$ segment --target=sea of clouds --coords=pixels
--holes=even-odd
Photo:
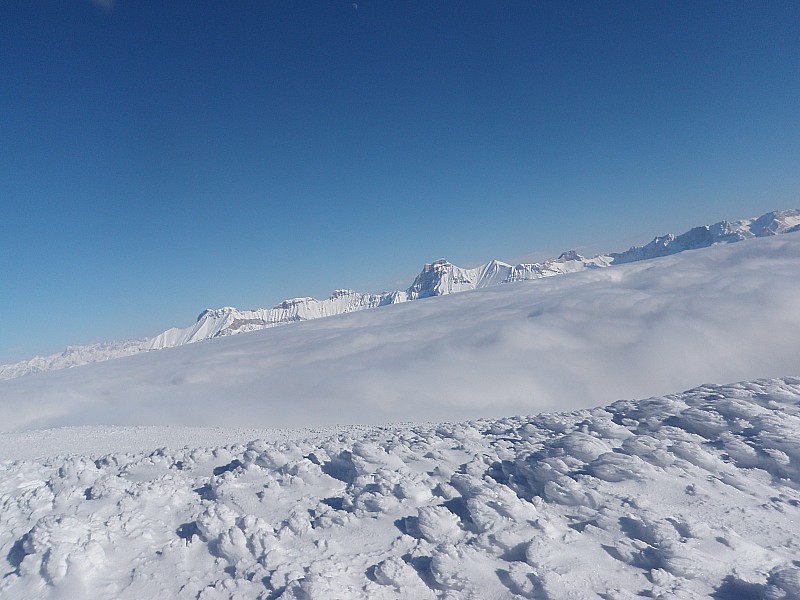
[[[621,398],[647,397],[686,389],[707,382],[726,382],[799,373],[797,343],[800,336],[800,233],[684,252],[673,256],[553,278],[517,283],[328,318],[95,364],[0,382],[0,427],[5,431],[73,425],[204,425],[250,427],[310,427],[344,423],[447,421],[599,406]]]

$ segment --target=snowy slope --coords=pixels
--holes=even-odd
[[[731,222],[723,221],[710,226],[697,227],[679,236],[669,235],[658,237],[645,246],[632,248],[624,252],[586,258],[573,251],[564,252],[559,258],[538,263],[511,265],[495,260],[474,269],[463,269],[443,260],[426,265],[407,290],[374,294],[363,293],[345,289],[337,290],[327,299],[297,298],[286,300],[271,309],[243,310],[230,307],[203,310],[192,327],[172,328],[153,338],[68,347],[64,352],[8,365],[0,365],[0,381],[28,374],[98,362],[148,351],[184,345],[212,338],[269,328],[274,326],[346,313],[424,298],[443,295],[501,284],[540,278],[665,256],[691,249],[796,231],[800,228],[800,209],[770,212],[758,218]]]
[[[263,431],[263,439],[220,447],[209,445],[101,455],[90,452],[83,455],[0,461],[0,597],[21,600],[67,598],[125,599],[160,598],[309,600],[350,599],[631,599],[638,598],[797,599],[800,588],[800,379],[787,378],[721,386],[707,385],[682,394],[615,403],[605,408],[449,424],[317,432],[291,438]],[[14,448],[15,434],[0,435],[1,448]],[[87,430],[55,432],[67,441]]]
[[[456,420],[598,406],[618,399],[663,394],[705,383],[782,376],[800,371],[800,234],[794,233],[680,253],[655,260],[506,285],[299,323],[100,363],[0,382],[0,431],[69,425],[200,425],[246,427],[312,427],[336,424]]]

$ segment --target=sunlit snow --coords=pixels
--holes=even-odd
[[[413,427],[384,427],[286,435],[219,447],[208,445],[103,455],[89,451],[78,456],[0,462],[0,596],[7,598],[195,598],[328,599],[332,598],[611,599],[655,598],[794,599],[800,590],[800,469],[800,379],[786,378],[723,386],[704,386],[686,393],[573,412]]]

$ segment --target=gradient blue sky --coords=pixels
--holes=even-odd
[[[337,286],[369,291],[406,286],[424,262],[444,256],[457,264],[550,255],[572,247],[592,251],[621,250],[659,234],[800,204],[800,2],[711,2],[357,1],[306,1],[8,0],[0,4],[0,363],[58,351],[68,344],[153,335],[170,326],[188,326],[202,309],[215,306],[264,307],[291,296],[326,296]]]

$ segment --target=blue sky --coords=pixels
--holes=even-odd
[[[407,285],[423,263],[443,256],[458,264],[549,255],[577,246],[589,251],[619,250],[668,231],[800,205],[800,4],[795,2],[693,2],[373,1],[275,2],[11,0],[0,3],[0,310],[0,363],[58,351],[68,344],[153,335],[170,326],[187,326],[206,306],[264,307],[294,296],[326,297],[336,286],[371,291]]]

